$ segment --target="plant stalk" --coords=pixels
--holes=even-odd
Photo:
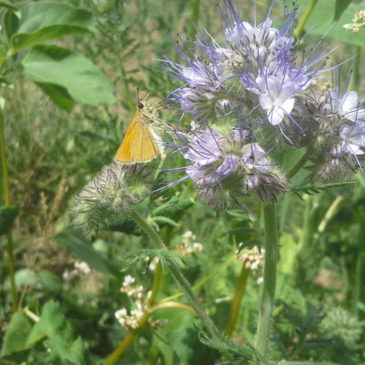
[[[293,35],[296,41],[297,40],[300,38],[300,37],[303,31],[305,25],[308,19],[315,7],[318,1],[319,0],[311,0],[310,4],[307,7],[302,16],[299,20],[297,25],[294,31]]]
[[[0,205],[4,204],[6,206],[10,204],[10,200],[9,179],[6,156],[4,125],[2,109],[0,106],[0,167],[1,171],[0,192]],[[8,256],[9,276],[11,288],[12,307],[12,311],[15,313],[17,309],[17,295],[15,277],[15,260],[12,234],[11,230],[7,234],[7,248]]]
[[[196,30],[197,25],[198,27],[200,8],[200,0],[190,0],[191,16],[191,22],[188,29],[187,33],[188,37],[191,40],[195,40]]]
[[[264,268],[264,276],[263,289],[261,301],[258,325],[256,337],[256,342],[255,346],[257,350],[261,355],[266,356],[270,327],[271,317],[274,306],[276,281],[276,269],[278,257],[278,241],[277,232],[276,209],[275,204],[263,205],[264,221],[265,259]]]
[[[213,337],[215,337],[217,332],[216,328],[214,324],[201,305],[196,298],[192,290],[190,285],[186,279],[183,275],[178,267],[173,261],[169,261],[167,265],[170,273],[178,285],[180,289],[183,293],[202,321],[207,332]],[[131,209],[130,213],[133,218],[141,227],[148,236],[153,242],[158,249],[168,250],[166,246],[156,231],[150,226],[146,220],[135,211]]]
[[[231,308],[229,320],[225,330],[225,333],[229,336],[231,336],[235,328],[237,323],[240,310],[241,302],[244,294],[246,290],[246,286],[249,270],[245,267],[245,263],[243,263],[242,266],[235,293],[231,306]]]

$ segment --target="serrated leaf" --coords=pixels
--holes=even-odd
[[[31,348],[38,342],[45,339],[50,351],[51,356],[55,359],[60,359],[65,364],[67,360],[77,364],[85,364],[84,347],[80,338],[73,340],[73,332],[71,326],[62,313],[59,306],[54,301],[49,301],[44,305],[39,321],[35,324],[28,337],[27,342],[27,348]]]
[[[59,234],[55,237],[56,241],[69,249],[71,253],[78,257],[81,260],[87,262],[90,267],[91,268],[100,272],[118,277],[122,276],[121,275],[121,271],[123,267],[119,262],[110,259],[100,252],[95,250],[91,245],[91,244],[81,232],[71,229],[67,229]]]
[[[27,337],[30,332],[32,328],[30,321],[23,311],[19,311],[13,315],[5,334],[1,351],[1,356],[7,356],[13,353],[22,351],[26,350],[26,345]]]
[[[58,39],[72,35],[79,35],[89,33],[95,31],[95,23],[91,12],[84,9],[79,9],[65,3],[47,2],[32,2],[28,3],[22,3],[18,5],[21,12],[21,16],[16,30],[13,34],[10,40],[12,47],[12,53],[16,52],[24,48],[39,44],[45,41]]]
[[[156,216],[152,218],[153,221],[158,222],[163,222],[173,226],[178,227],[178,224],[171,219],[167,217],[160,216]]]
[[[1,206],[0,209],[0,235],[8,233],[11,229],[18,214],[18,207],[15,205],[8,205],[6,206]]]
[[[299,193],[312,195],[334,188],[345,187],[349,187],[358,184],[358,182],[356,181],[349,181],[351,182],[332,183],[328,184],[316,185],[291,187],[289,192],[292,192],[296,194],[300,197]]]
[[[128,265],[129,268],[134,265],[138,262],[143,261],[147,257],[149,258],[158,257],[164,269],[172,262],[180,267],[184,265],[182,257],[178,254],[174,252],[168,250],[150,249],[143,249],[141,250],[134,250],[128,254],[125,258],[126,262],[124,262],[124,270],[126,270]]]
[[[111,86],[108,80],[97,66],[80,54],[70,50],[56,46],[48,46],[40,45],[32,48],[22,62],[26,76],[33,81],[37,83],[41,83],[44,87],[49,84],[58,86],[64,88],[72,99],[79,102],[95,106],[100,104],[111,103],[115,101]]]

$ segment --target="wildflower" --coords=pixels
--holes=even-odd
[[[260,284],[263,282],[262,271],[264,260],[265,250],[263,249],[259,250],[257,246],[252,247],[254,248],[246,249],[245,251],[237,253],[237,258],[245,264],[245,268],[252,271],[255,277],[256,275],[257,278],[257,283]],[[242,243],[240,243],[239,248],[241,244],[242,246]]]
[[[198,242],[193,242],[197,239],[196,238],[195,234],[191,231],[186,231],[183,235],[181,244],[180,244],[173,250],[184,256],[188,256],[195,252],[202,252],[204,248],[202,244]]]
[[[166,68],[171,76],[185,82],[183,86],[173,91],[170,101],[178,101],[184,114],[191,114],[195,121],[205,122],[209,120],[213,122],[222,124],[230,115],[242,120],[252,119],[268,120],[272,125],[277,126],[282,122],[285,116],[290,114],[293,109],[297,96],[310,86],[312,79],[321,72],[325,64],[325,56],[321,51],[317,52],[315,47],[309,53],[299,57],[296,52],[296,44],[292,35],[295,22],[296,9],[287,16],[280,30],[272,27],[272,21],[269,17],[270,11],[261,24],[253,25],[241,20],[239,16],[229,1],[224,1],[224,7],[221,11],[226,23],[226,28],[224,34],[226,47],[222,47],[209,35],[208,40],[199,32],[197,39],[194,43],[196,48],[204,54],[200,57],[187,54],[182,47],[183,57],[188,66],[183,66],[170,60],[165,60]]]
[[[355,155],[364,155],[364,151],[361,149],[365,147],[365,122],[357,120],[354,124],[350,125],[345,124],[341,126],[340,131],[340,136],[342,139],[342,151],[345,153],[349,153]]]
[[[340,118],[348,119],[353,122],[358,119],[359,119],[365,116],[365,108],[359,106],[359,102],[357,94],[355,91],[345,92],[341,97],[340,93],[339,88],[335,89],[330,88],[329,92],[331,99],[333,109],[336,111]]]
[[[230,135],[226,136],[211,128],[195,132],[191,135],[178,132],[178,141],[174,147],[183,153],[185,158],[191,162],[185,168],[186,176],[183,180],[190,177],[203,198],[213,205],[224,206],[228,203],[230,194],[240,196],[251,190],[257,191],[261,199],[267,202],[275,200],[277,194],[285,189],[286,183],[281,176],[273,171],[273,167],[268,160],[265,152],[258,144],[248,142],[249,131],[233,127]]]
[[[342,27],[346,30],[352,30],[354,34],[358,33],[361,28],[365,28],[365,10],[357,10],[356,9],[354,18],[352,19],[352,23],[346,24]]]
[[[74,264],[75,269],[81,274],[84,275],[86,275],[90,274],[91,270],[90,268],[86,262],[82,262],[76,261]]]

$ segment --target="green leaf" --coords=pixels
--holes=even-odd
[[[0,207],[0,235],[8,233],[11,229],[18,214],[18,207],[15,205],[6,205],[8,206],[4,206]]]
[[[336,0],[335,12],[333,21],[338,21],[341,17],[343,13],[350,4],[353,1],[351,0]]]
[[[23,311],[20,311],[14,314],[7,329],[4,337],[3,344],[1,351],[1,357],[6,356],[16,352],[18,352],[26,350],[26,343],[27,337],[30,332],[32,327],[30,321]]]
[[[79,35],[95,31],[95,24],[93,18],[92,13],[84,9],[79,9],[64,3],[48,2],[32,2],[19,4],[21,15],[16,32],[11,38],[12,52],[16,52],[24,48],[39,44],[45,41],[58,39],[72,35]]]
[[[167,361],[170,356],[169,352],[165,345],[167,343],[174,351],[178,360],[169,363],[185,365],[197,365],[201,364],[212,363],[212,359],[209,359],[209,356],[207,352],[207,348],[200,343],[198,337],[197,330],[194,324],[194,319],[193,315],[187,312],[175,308],[173,309],[166,309],[157,311],[155,316],[165,322],[165,325],[157,331],[156,341],[159,348]]]
[[[166,223],[173,226],[177,227],[179,225],[171,219],[167,217],[161,216],[156,216],[151,219],[155,222],[161,222]]]
[[[58,305],[51,300],[44,305],[39,321],[35,324],[28,337],[27,342],[27,348],[31,348],[38,342],[45,339],[50,351],[51,356],[55,359],[60,359],[66,364],[66,360],[76,364],[85,364],[84,347],[81,338],[73,339],[73,332],[70,324],[63,315]]]
[[[100,252],[95,250],[91,245],[91,244],[81,232],[76,230],[68,229],[59,234],[55,237],[56,241],[62,245],[68,248],[72,254],[76,256],[83,261],[87,262],[90,267],[95,270],[103,273],[113,275],[117,277],[121,276],[122,265],[117,262],[117,261],[109,259]]]
[[[356,181],[350,181],[348,182],[332,183],[319,185],[301,186],[294,186],[290,188],[290,192],[297,194],[300,198],[300,194],[306,194],[313,195],[329,189],[343,187],[350,187],[359,183]]]
[[[168,250],[152,249],[143,249],[139,250],[134,250],[129,253],[125,258],[127,262],[123,266],[125,271],[129,267],[135,265],[137,262],[142,261],[147,257],[151,258],[158,257],[161,262],[162,267],[164,268],[170,264],[168,263],[174,262],[174,264],[180,266],[180,267],[184,266],[183,259],[180,255],[174,252]]]
[[[21,287],[26,288],[32,287],[38,290],[43,290],[52,291],[56,292],[62,288],[62,282],[60,278],[51,272],[46,270],[34,271],[27,268],[23,268],[16,271],[15,275],[15,279],[17,286]],[[5,287],[10,289],[10,282],[9,277],[5,282]]]
[[[365,29],[361,29],[357,34],[343,28],[344,25],[351,23],[355,15],[355,11],[360,9],[359,4],[354,3],[348,4],[343,0],[334,1],[332,0],[320,0],[317,4],[306,25],[306,30],[310,29],[310,34],[322,36],[330,29],[326,36],[328,38],[332,38],[344,43],[352,44],[360,46],[365,46]],[[333,25],[334,21],[334,17],[338,17],[339,16],[335,25]],[[338,7],[337,3],[343,3],[342,7]],[[322,15],[326,13],[326,17]],[[344,9],[346,4],[348,6]]]
[[[41,86],[59,105],[63,105],[66,109],[71,107],[68,95],[74,100],[83,103],[95,106],[100,104],[111,103],[115,101],[111,86],[108,80],[98,67],[78,53],[67,49],[56,46],[49,46],[39,45],[32,48],[22,62],[27,77]],[[56,89],[55,85],[59,86]]]
[[[56,84],[37,82],[35,83],[41,88],[44,93],[48,95],[53,102],[59,107],[67,111],[68,112],[70,112],[75,104],[74,100],[71,97],[65,88]]]
[[[9,42],[11,38],[17,30],[19,26],[19,19],[17,15],[12,11],[7,11],[5,12],[3,20],[4,29],[8,40]]]

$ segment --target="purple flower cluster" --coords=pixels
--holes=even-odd
[[[185,65],[168,60],[164,61],[165,67],[173,78],[183,81],[183,85],[171,93],[169,100],[179,104],[182,115],[190,115],[194,126],[199,127],[193,132],[176,132],[175,147],[191,163],[185,169],[187,178],[191,178],[197,188],[205,191],[209,187],[215,190],[224,187],[229,190],[229,183],[233,178],[235,187],[239,178],[242,193],[264,186],[266,193],[260,195],[265,202],[274,201],[277,193],[285,189],[287,183],[276,163],[272,163],[266,151],[285,145],[307,148],[307,157],[317,163],[317,176],[328,179],[333,177],[333,170],[329,169],[329,165],[347,165],[349,172],[357,165],[361,167],[359,157],[364,155],[365,141],[365,122],[361,120],[365,115],[365,111],[354,90],[340,95],[339,89],[330,88],[323,91],[315,77],[333,68],[325,68],[328,53],[321,49],[321,41],[308,51],[299,52],[293,33],[296,17],[296,9],[285,15],[282,28],[273,28],[269,10],[262,23],[251,24],[241,19],[229,0],[223,0],[223,6],[220,10],[225,22],[224,40],[218,43],[208,32],[198,33],[196,40],[189,43],[195,45],[192,52],[187,45],[180,48]],[[268,146],[266,135],[273,132],[276,136]],[[272,193],[267,193],[271,187]]]

